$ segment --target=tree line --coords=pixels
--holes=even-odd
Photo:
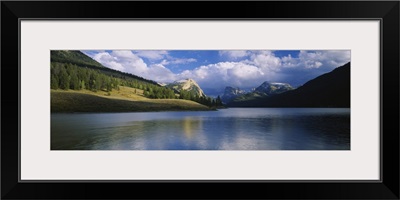
[[[191,100],[199,103],[210,107],[218,107],[223,106],[222,100],[221,99],[219,95],[216,99],[215,99],[205,96],[200,96],[190,91],[180,90],[179,95],[180,98],[183,99]]]
[[[120,85],[120,80],[116,78],[105,75],[96,70],[85,68],[77,67],[76,65],[70,64],[59,63],[51,62],[51,89],[59,89],[68,90],[68,89],[75,90],[80,90],[85,89],[93,91],[103,90],[106,91],[110,91],[113,89],[118,89],[118,85]]]
[[[125,86],[135,88],[142,90],[147,91],[146,96],[150,98],[171,98],[176,95],[170,95],[174,93],[171,89],[162,87],[151,83],[139,80],[129,77],[122,75],[111,75],[107,73],[103,72],[103,70],[84,67],[80,67],[74,64],[69,63],[65,63],[51,62],[51,89],[76,90],[80,90],[85,89],[90,90],[95,92],[101,90],[110,92],[113,89],[119,89],[119,86]]]

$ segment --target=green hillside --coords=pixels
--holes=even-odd
[[[122,93],[121,96],[113,95],[108,96],[105,94],[92,93],[89,91],[75,91],[51,90],[51,112],[56,113],[93,112],[137,112],[160,111],[206,111],[211,109],[208,107],[189,100],[173,99],[148,99],[144,97],[135,98],[129,97],[123,97],[126,93]],[[141,100],[134,100],[139,99]]]

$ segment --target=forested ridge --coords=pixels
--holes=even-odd
[[[61,89],[65,90],[69,89],[74,90],[80,90],[85,89],[90,90],[95,92],[99,90],[108,91],[114,89],[118,90],[120,86],[126,86],[139,89],[145,91],[144,96],[151,98],[176,98],[173,90],[166,88],[125,76],[121,76],[109,75],[101,70],[97,70],[84,67],[78,67],[77,65],[61,63],[57,63],[53,62],[51,65],[51,89]]]

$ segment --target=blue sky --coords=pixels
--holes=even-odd
[[[189,78],[194,79],[202,88],[206,93],[218,93],[223,90],[226,86],[238,87],[244,89],[249,89],[261,85],[264,81],[288,83],[296,87],[300,86],[307,81],[332,70],[350,61],[350,51],[346,50],[337,50],[333,51],[329,50],[308,51],[302,50],[279,50],[275,51],[265,50],[220,50],[222,51],[214,50],[144,50],[140,51],[134,50],[117,50],[89,51],[81,51],[107,67],[136,75],[162,83],[166,83]]]

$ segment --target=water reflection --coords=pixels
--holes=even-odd
[[[215,112],[173,112],[151,113],[125,113],[103,114],[52,114],[51,129],[51,149],[56,150],[70,150],[74,149],[85,150],[332,150],[350,149],[350,109],[271,109],[267,108],[247,109],[242,109],[228,109]]]
[[[187,117],[182,120],[182,129],[184,132],[185,137],[186,135],[186,139],[192,139],[194,135],[195,134],[202,129],[202,122],[201,118],[197,118]]]

